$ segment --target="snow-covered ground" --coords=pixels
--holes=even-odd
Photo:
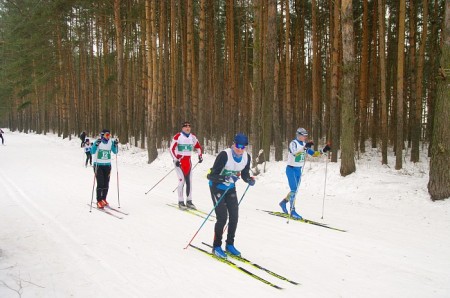
[[[52,135],[21,134],[5,130],[5,146],[0,146],[0,297],[273,297],[450,297],[450,201],[431,202],[427,193],[428,159],[423,155],[420,163],[412,164],[406,156],[403,170],[397,171],[393,168],[394,158],[390,156],[390,167],[381,165],[380,151],[371,150],[357,161],[357,172],[344,178],[339,175],[339,164],[326,163],[324,157],[307,161],[296,208],[304,217],[346,230],[346,233],[294,221],[287,224],[285,219],[269,215],[256,209],[279,210],[278,203],[288,191],[287,181],[284,174],[285,162],[271,162],[266,165],[267,172],[257,177],[256,185],[249,189],[240,207],[240,215],[235,245],[248,259],[301,284],[294,285],[245,264],[239,265],[285,289],[277,290],[191,248],[183,249],[202,223],[203,219],[167,206],[176,202],[175,188],[177,181],[174,171],[148,194],[143,194],[173,168],[169,152],[162,152],[153,164],[147,164],[146,152],[136,148],[120,151],[117,159],[113,159],[109,198],[110,204],[117,207],[119,198],[121,209],[131,214],[120,220],[95,210],[89,212],[94,177],[92,168],[84,168],[84,155],[78,139],[64,140]],[[198,208],[208,212],[213,208],[205,175],[214,160],[214,156],[205,154],[204,161],[193,171],[194,202]],[[205,248],[200,242],[212,242],[214,223],[207,221],[192,243]],[[242,195],[247,185],[239,181],[238,196]],[[324,215],[322,220],[325,174],[327,173]]]

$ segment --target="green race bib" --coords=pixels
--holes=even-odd
[[[240,171],[235,171],[223,169],[220,175],[227,176],[239,176],[238,173],[239,175]]]
[[[103,160],[107,160],[111,159],[111,151],[109,150],[105,150],[99,149],[98,154],[98,159]]]
[[[304,161],[305,157],[305,154],[303,152],[301,153],[296,156],[295,157],[295,162],[299,162]]]
[[[191,144],[178,144],[177,148],[178,152],[186,152],[193,151],[193,145]]]

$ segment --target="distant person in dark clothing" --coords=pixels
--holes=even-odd
[[[91,150],[92,144],[91,144],[89,139],[87,137],[83,146],[84,147],[84,151],[86,155],[85,167],[87,167],[88,163],[92,166],[92,157]]]
[[[3,134],[4,132],[1,128],[0,131],[0,137],[2,140],[2,145],[4,145],[4,141]]]
[[[85,143],[86,136],[86,132],[84,130],[79,136],[79,137],[81,140],[81,146],[82,148]]]

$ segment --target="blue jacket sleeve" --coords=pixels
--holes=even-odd
[[[94,143],[91,148],[91,154],[95,154],[97,151],[97,147],[99,147],[95,144],[97,143]]]
[[[118,152],[118,146],[113,144],[111,148],[112,152],[115,154],[119,153]]]

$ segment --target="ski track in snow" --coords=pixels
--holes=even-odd
[[[118,280],[125,280],[132,285],[131,289],[137,289],[136,285],[122,274],[108,264],[107,260],[104,259],[101,254],[94,251],[80,242],[80,239],[67,227],[60,221],[47,212],[17,186],[12,180],[7,177],[4,173],[0,172],[2,189],[8,193],[11,198],[14,198],[14,202],[24,210],[28,216],[32,218],[37,226],[43,225],[41,232],[45,233],[47,239],[64,252],[64,258],[70,258],[72,265],[76,265],[76,268],[71,268],[71,270],[81,270],[85,276],[93,276],[85,282],[94,283],[97,288],[103,288],[102,282],[106,277],[99,279],[95,278],[94,273],[91,269],[91,264],[88,265],[87,262],[95,262],[97,266],[102,266],[107,271],[113,273]],[[129,290],[123,291],[119,287],[113,289],[107,289],[113,294],[121,293],[125,296],[129,295],[136,296],[142,295],[142,293],[136,292],[132,292]],[[57,235],[60,237],[54,237],[51,235]]]

